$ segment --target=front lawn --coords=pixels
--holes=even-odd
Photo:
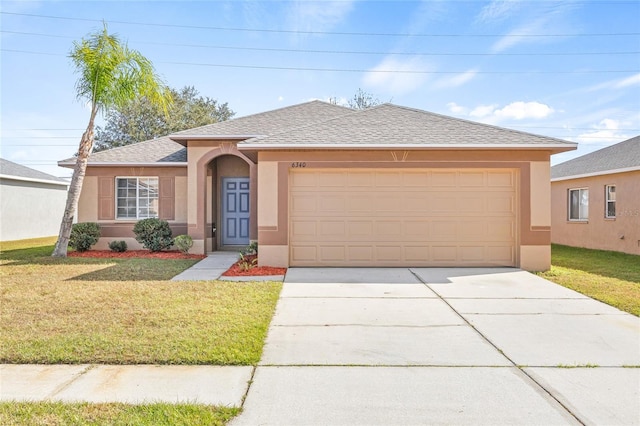
[[[539,275],[549,280],[640,317],[640,256],[610,251],[594,250],[557,245],[552,245],[552,269]]]
[[[115,403],[104,404],[45,402],[2,402],[0,406],[0,425],[100,425],[106,424],[113,425],[212,425],[223,425],[240,412],[241,409],[190,404],[160,404],[130,405]]]
[[[169,279],[194,264],[197,260],[51,258],[52,241],[0,244],[0,306],[0,363],[41,363],[178,364],[251,365],[259,361],[268,326],[274,311],[281,287],[281,283],[242,283],[215,281],[187,282],[173,282]]]

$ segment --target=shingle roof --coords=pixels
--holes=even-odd
[[[66,180],[57,177],[7,160],[0,158],[0,175],[17,178],[19,180],[27,180],[48,181],[54,183],[69,184]]]
[[[175,139],[184,138],[188,136],[222,136],[229,135],[233,136],[242,135],[254,136],[270,134],[327,120],[353,111],[352,109],[320,101],[312,101],[295,105],[212,124],[175,133],[171,137]]]
[[[91,154],[88,164],[140,164],[187,163],[187,149],[179,141],[200,138],[235,138],[243,141],[238,143],[238,148],[247,150],[282,146],[303,148],[308,147],[356,146],[365,147],[374,146],[445,147],[455,146],[464,147],[551,147],[557,152],[576,148],[576,144],[561,140],[473,122],[391,104],[385,104],[364,110],[356,110],[319,101],[300,104],[187,130],[172,135]],[[60,165],[71,166],[76,159],[61,160]]]
[[[389,104],[383,104],[366,110],[352,111],[332,119],[264,137],[259,137],[242,142],[237,145],[244,148],[265,146],[320,145],[328,147],[332,145],[378,145],[382,146],[395,145],[423,147],[434,146],[498,145],[519,146],[564,146],[568,149],[573,149],[576,144],[549,137],[541,136],[445,116],[416,109]]]
[[[627,169],[636,169],[640,170],[640,135],[630,139],[556,165],[551,168],[551,179],[559,179],[584,175],[606,174],[608,172],[617,171]]]
[[[103,151],[92,153],[89,158],[88,163],[116,163],[123,164],[130,163],[134,164],[159,163],[187,163],[187,151],[185,147],[166,136],[150,140],[136,143]],[[75,158],[70,158],[59,162],[60,165],[64,165],[75,164]]]

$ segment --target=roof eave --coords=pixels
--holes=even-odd
[[[87,166],[114,167],[187,167],[188,163],[186,162],[89,162]],[[58,165],[62,167],[75,167],[76,162],[69,162],[59,161]]]
[[[238,145],[238,149],[242,151],[247,150],[281,150],[294,149],[298,150],[313,149],[335,149],[342,150],[346,149],[363,150],[390,150],[397,149],[416,150],[471,149],[494,150],[512,149],[533,150],[544,150],[549,151],[553,154],[569,151],[577,149],[577,144],[572,143],[570,144],[328,144],[324,143],[304,144],[277,144],[255,143],[242,143]]]
[[[213,135],[199,134],[189,135],[176,134],[172,135],[168,135],[169,139],[181,144],[181,145],[186,146],[186,142],[190,140],[227,140],[240,141],[265,136],[263,135],[244,135],[240,134],[222,135]]]
[[[640,171],[640,166],[634,166],[632,167],[606,170],[588,173],[551,178],[551,182],[562,181],[576,179],[598,176],[614,174],[630,172],[636,171]]]
[[[57,185],[68,187],[69,183],[67,182],[52,180],[32,178],[16,176],[12,175],[0,174],[0,179],[4,179],[20,181],[38,183]]]

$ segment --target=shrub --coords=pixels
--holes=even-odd
[[[172,232],[167,221],[154,218],[139,220],[134,226],[133,230],[137,241],[141,243],[143,247],[148,249],[152,252],[157,252],[171,247],[173,244]]]
[[[250,243],[250,245],[240,251],[241,256],[242,255],[257,255],[258,253],[258,241],[254,241]]]
[[[123,252],[127,251],[128,248],[126,242],[121,240],[117,240],[109,243],[109,247],[112,251],[117,252]]]
[[[188,254],[190,249],[193,245],[193,241],[191,237],[188,235],[179,235],[174,239],[174,243],[179,250],[184,254]]]
[[[86,222],[84,223],[77,223],[73,225],[69,241],[69,246],[70,246],[79,252],[85,252],[100,239],[100,228],[98,224],[93,222]]]

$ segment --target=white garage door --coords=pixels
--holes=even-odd
[[[368,170],[315,169],[291,171],[290,178],[290,265],[298,266],[516,266],[516,171],[508,169],[382,169]]]

